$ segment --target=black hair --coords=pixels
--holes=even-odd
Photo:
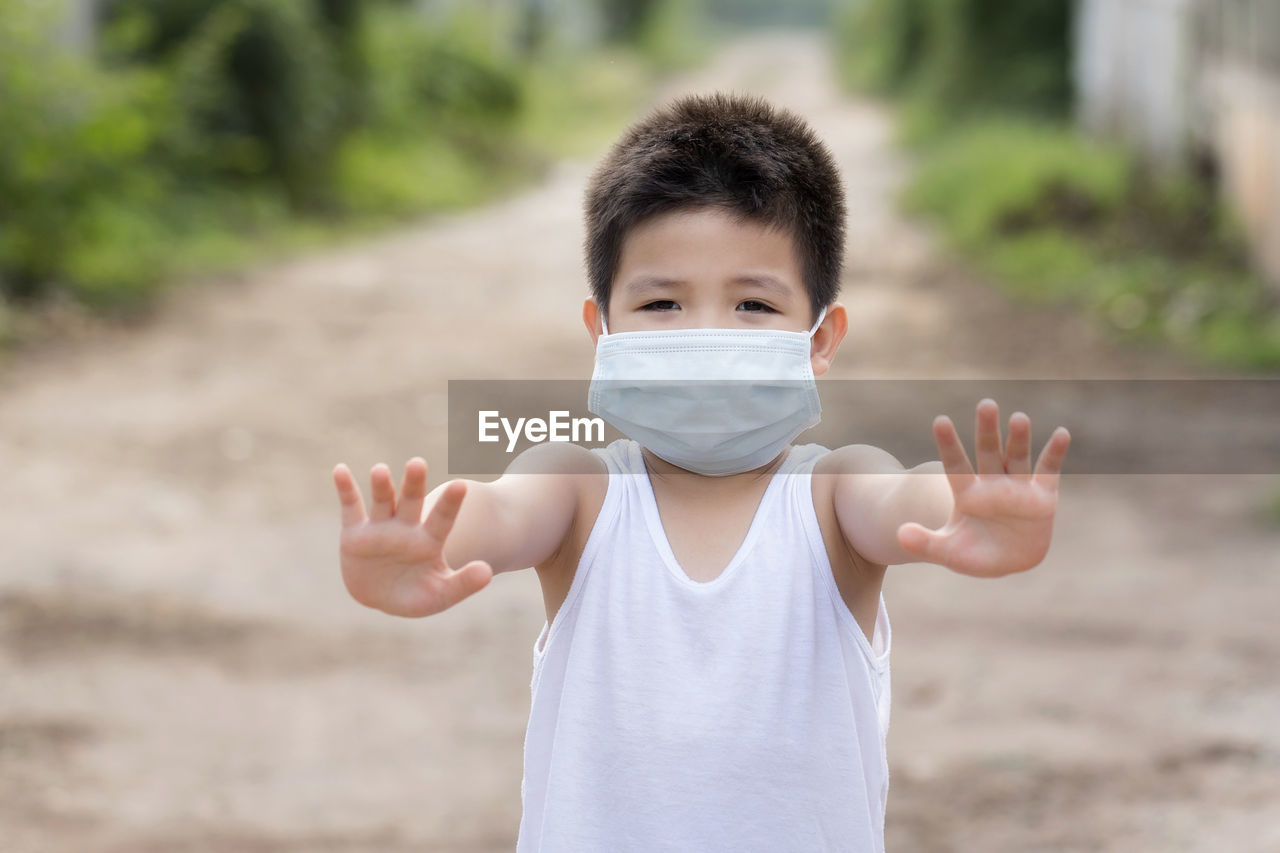
[[[646,116],[625,131],[593,173],[587,189],[585,253],[593,299],[606,310],[625,237],[640,222],[663,213],[706,207],[721,208],[740,218],[785,230],[793,239],[814,316],[833,301],[839,289],[845,237],[845,197],[834,156],[803,119],[788,110],[776,108],[758,96],[718,93],[682,97]]]

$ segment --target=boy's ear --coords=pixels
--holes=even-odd
[[[582,317],[584,323],[592,340],[593,345],[597,343],[599,337],[602,333],[601,312],[596,302],[592,298],[588,298],[584,301]]]
[[[848,330],[847,310],[841,303],[833,303],[828,309],[822,322],[814,334],[811,344],[811,362],[814,375],[819,376],[827,372],[838,348]]]

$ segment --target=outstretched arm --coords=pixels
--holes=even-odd
[[[592,473],[599,463],[587,450],[566,445],[538,445],[518,457],[499,480],[489,483],[454,479],[426,493],[427,465],[420,457],[408,461],[398,496],[387,465],[375,465],[370,474],[372,503],[368,513],[348,467],[340,463],[332,473],[342,508],[340,554],[343,580],[350,594],[361,603],[394,615],[418,617],[440,612],[486,586],[494,573],[540,565],[558,549],[568,533],[577,510],[582,473]]]
[[[1030,419],[1020,412],[1010,417],[1008,445],[1002,446],[997,405],[987,398],[978,404],[976,415],[977,471],[972,466],[949,418],[940,415],[932,428],[942,460],[904,470],[889,453],[866,447],[842,448],[843,462],[837,469],[842,475],[835,490],[836,512],[842,531],[851,546],[868,560],[884,565],[918,561],[936,562],[962,574],[992,577],[1030,569],[1043,560],[1049,546],[1056,507],[1059,474],[1071,438],[1065,428],[1056,429],[1038,458],[1034,472],[1030,460]]]

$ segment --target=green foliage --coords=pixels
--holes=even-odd
[[[521,112],[524,97],[517,60],[497,53],[492,44],[487,21],[464,12],[427,29],[414,12],[387,9],[371,18],[361,37],[361,52],[369,59],[371,84],[368,107],[370,124],[394,132],[421,132],[425,126],[456,134],[492,133],[505,131]]]
[[[307,246],[394,219],[476,203],[538,173],[554,153],[581,153],[608,140],[634,112],[652,81],[652,66],[635,48],[607,54],[554,52],[532,63],[499,35],[503,24],[488,7],[459,3],[452,14],[424,15],[408,2],[349,0],[106,0],[101,7],[107,22],[96,56],[68,55],[55,40],[59,8],[31,0],[0,0],[0,339],[13,333],[11,303],[61,292],[101,310],[142,308],[161,281],[183,273],[233,269],[265,254]]]
[[[482,155],[435,135],[427,135],[420,138],[388,136],[361,131],[353,135],[344,145],[339,162],[337,181],[345,212],[369,220],[394,220],[425,210],[446,210],[459,208],[493,196],[500,190],[509,188],[525,175],[520,163]]]
[[[605,38],[610,41],[636,45],[649,26],[660,0],[598,0],[599,9]]]
[[[1154,179],[1121,149],[1090,143],[1058,123],[1070,112],[1070,0],[861,0],[837,21],[840,67],[848,85],[900,98],[900,133],[923,161],[904,198],[909,209],[937,218],[952,242],[1010,289],[1027,298],[1081,300],[1121,334],[1169,341],[1193,354],[1223,364],[1253,367],[1280,367],[1280,306],[1276,296],[1248,267],[1244,245],[1213,189],[1194,180]]]
[[[526,106],[526,93],[516,58],[496,50],[492,37],[492,22],[465,9],[427,29],[416,12],[388,8],[371,15],[360,39],[360,52],[367,57],[370,84],[366,104],[367,126],[350,136],[342,146],[338,166],[338,190],[345,212],[373,218],[405,216],[417,210],[454,208],[492,195],[527,172],[528,159],[512,145],[513,131]]]
[[[635,44],[645,60],[660,71],[666,71],[690,67],[698,62],[707,52],[714,39],[710,31],[702,3],[689,0],[657,0]]]
[[[669,70],[687,67],[693,64],[704,54],[711,39],[706,0],[597,0],[606,41],[618,46],[634,49],[659,70]]]
[[[931,151],[907,196],[908,207],[944,216],[953,235],[964,244],[979,242],[994,234],[1016,230],[1031,230],[1041,224],[1094,222],[1110,215],[1124,199],[1130,166],[1124,154],[1089,142],[1054,125],[1005,120],[979,123]]]
[[[1122,150],[1087,142],[1066,127],[1008,119],[976,123],[954,130],[922,151],[922,163],[904,196],[908,209],[940,220],[952,242],[1014,292],[1034,299],[1065,299],[1085,303],[1120,334],[1167,341],[1195,355],[1222,364],[1249,367],[1280,367],[1280,300],[1250,268],[1236,230],[1211,190],[1188,181],[1158,181],[1147,175]]]
[[[130,59],[148,59],[172,70],[177,120],[168,139],[171,155],[181,161],[183,170],[252,179],[266,177],[277,182],[296,208],[322,207],[328,200],[334,158],[344,129],[351,124],[342,108],[353,100],[341,73],[338,50],[315,4],[256,0],[119,0],[111,6],[113,22],[135,34]]]
[[[561,53],[529,67],[526,72],[527,107],[521,117],[518,131],[536,150],[582,156],[606,146],[645,105],[642,98],[650,87],[651,67],[634,51],[610,49],[583,54]]]
[[[1015,108],[1051,115],[1064,113],[1070,101],[1071,0],[863,0],[846,8],[836,21],[841,72],[848,85],[881,93],[914,92],[942,111],[957,114],[974,109]]]
[[[1070,104],[1070,43],[1072,31],[1072,0],[932,0],[930,23],[931,40],[921,82],[936,103],[951,109],[975,106],[1008,108],[1053,115],[1065,113]]]
[[[133,222],[112,223],[108,209],[155,198],[162,181],[145,159],[159,127],[164,87],[156,76],[145,73],[103,73],[55,48],[46,12],[22,0],[0,0],[0,128],[0,295],[22,298],[36,296],[49,281],[62,278],[70,267],[82,265],[103,239],[138,237]],[[123,263],[94,275],[95,284],[115,280]]]
[[[837,62],[845,82],[854,88],[885,94],[900,92],[913,80],[925,56],[929,34],[930,8],[929,0],[863,0],[843,7],[835,23],[838,47]]]

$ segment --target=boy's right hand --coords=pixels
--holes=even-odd
[[[362,604],[401,617],[422,617],[443,611],[486,586],[492,577],[492,568],[484,561],[473,561],[456,570],[449,567],[444,558],[444,545],[455,520],[468,485],[462,480],[449,482],[423,520],[427,469],[425,461],[416,457],[407,463],[398,501],[389,468],[380,462],[371,469],[372,511],[367,516],[360,492],[346,464],[338,464],[332,472],[342,509],[340,552],[342,576],[350,595]]]

